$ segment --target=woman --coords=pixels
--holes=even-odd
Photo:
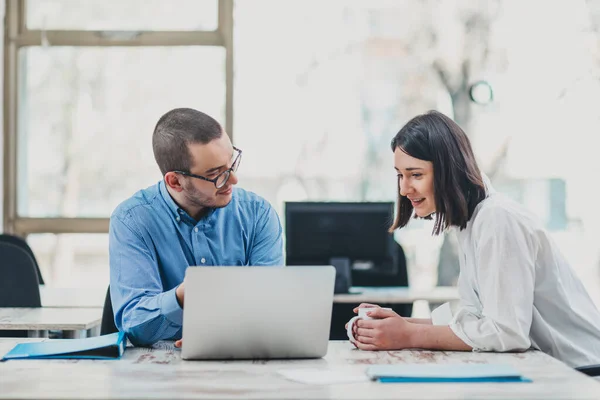
[[[503,351],[524,351],[532,346],[572,366],[581,366],[600,363],[600,314],[580,281],[540,223],[521,206],[498,194],[484,180],[475,160],[468,138],[457,124],[439,112],[431,111],[408,122],[393,139],[392,146],[398,179],[399,196],[396,219],[390,231],[406,226],[412,217],[435,218],[434,235],[449,229],[456,229],[459,243],[460,275],[458,283],[461,304],[448,321],[440,321],[440,313],[432,312],[432,320],[418,320],[400,317],[394,312],[376,308],[368,314],[375,320],[359,320],[355,325],[356,347],[365,350],[420,348],[446,350]],[[361,304],[359,308],[373,305]]]

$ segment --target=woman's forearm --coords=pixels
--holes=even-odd
[[[407,322],[413,323],[415,324],[432,325],[432,320],[430,319],[412,318],[405,318]]]
[[[469,351],[473,349],[461,340],[458,336],[456,336],[449,326],[437,326],[421,324],[415,324],[411,326],[410,343],[411,347],[416,348],[439,350]]]

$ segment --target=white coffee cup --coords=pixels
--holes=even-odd
[[[368,320],[374,319],[366,314],[379,308],[377,307],[365,307],[358,309],[358,315],[350,319],[347,326],[347,335],[349,339],[352,343],[356,343],[356,339],[354,338],[353,331],[354,325],[359,319]],[[390,308],[380,308],[383,310],[393,310]]]

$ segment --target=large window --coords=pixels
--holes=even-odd
[[[152,154],[151,137],[154,126],[161,115],[170,109],[183,106],[201,109],[223,122],[225,90],[224,48],[219,47],[197,46],[161,47],[30,47],[22,49],[20,55],[20,70],[23,75],[19,107],[18,142],[20,166],[17,177],[19,184],[18,215],[29,217],[108,217],[117,204],[141,188],[156,183],[161,177]]]
[[[46,284],[58,287],[93,287],[106,286],[108,282],[108,234],[57,234],[46,233],[42,234],[30,234],[27,238],[28,243],[32,249],[40,266],[40,270]]]
[[[118,204],[140,189],[156,183],[161,177],[152,152],[151,135],[158,118],[168,110],[178,107],[192,107],[210,113],[231,131],[233,82],[232,53],[232,0],[121,1],[93,0],[83,2],[74,0],[6,0],[5,124],[4,219],[5,230],[26,237],[38,258],[47,284],[62,286],[104,285],[108,283],[108,258],[107,233],[110,214]]]
[[[52,30],[79,30],[86,31],[95,30],[110,31],[135,30],[154,31],[212,31],[218,28],[218,0],[124,0],[27,0],[26,17],[26,24],[29,29]]]

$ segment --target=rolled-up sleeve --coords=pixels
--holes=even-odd
[[[183,312],[177,301],[174,288],[165,292],[162,284],[156,256],[135,225],[134,221],[128,215],[120,216],[113,215],[110,222],[109,235],[110,278],[111,296],[115,318],[115,323],[118,329],[126,333],[131,342],[137,345],[150,345],[159,340],[177,338],[181,336],[181,331]]]
[[[473,227],[472,235],[475,239],[475,258],[478,288],[478,296],[481,302],[481,309],[462,303],[449,326],[455,334],[475,351],[524,351],[531,347],[531,341],[529,336],[533,315],[533,308],[535,273],[535,259],[538,246],[535,236],[525,228],[516,217],[502,210],[492,210],[485,215],[478,218],[486,222]]]
[[[276,211],[266,202],[260,209],[255,227],[255,232],[252,245],[250,250],[249,261],[249,265],[254,266],[284,266],[283,245],[283,233],[280,221]]]

